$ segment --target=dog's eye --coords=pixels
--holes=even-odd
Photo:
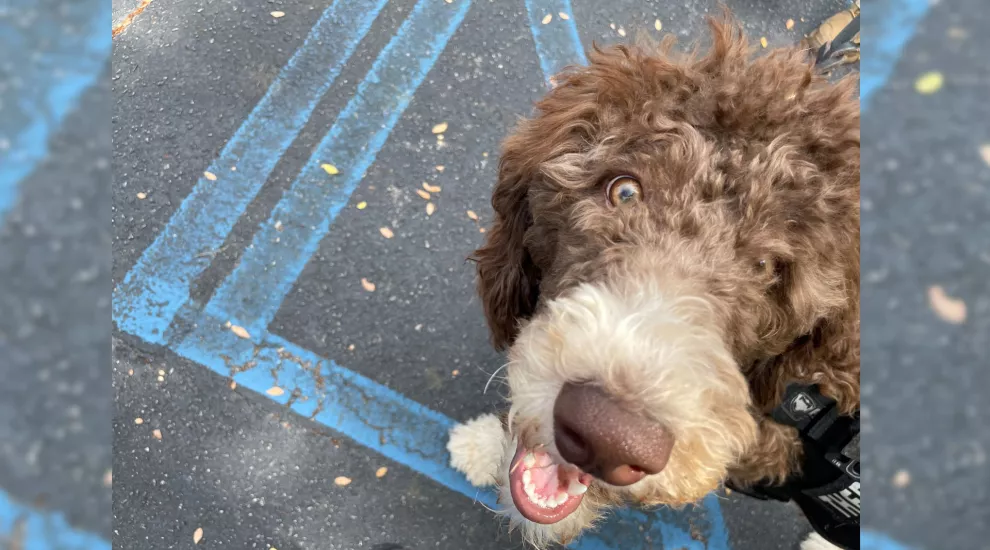
[[[611,206],[617,206],[636,203],[642,199],[642,189],[638,181],[628,175],[623,175],[615,178],[610,181],[606,188],[606,196],[608,201]]]

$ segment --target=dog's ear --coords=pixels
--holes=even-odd
[[[532,225],[532,216],[528,200],[529,180],[512,159],[511,145],[508,145],[499,165],[499,176],[493,192],[492,203],[494,214],[494,222],[484,245],[474,253],[478,277],[478,288],[494,345],[498,349],[503,349],[511,344],[518,332],[519,322],[529,317],[534,311],[539,293],[539,270],[534,263],[526,247],[525,240],[527,229]]]

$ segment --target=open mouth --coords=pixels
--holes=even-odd
[[[592,479],[591,475],[585,473],[573,465],[555,462],[553,457],[545,451],[524,448],[520,442],[510,467],[510,491],[515,507],[527,520],[542,524],[551,524],[561,521],[577,509]]]

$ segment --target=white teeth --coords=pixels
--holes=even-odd
[[[531,485],[532,483],[532,475],[531,471],[527,470],[526,469],[523,473],[522,478],[524,485]]]
[[[555,504],[556,506],[560,506],[564,504],[568,499],[569,497],[568,493],[564,492],[559,492],[556,497]]]
[[[532,468],[536,463],[536,456],[532,453],[527,453],[524,458],[523,463],[526,468]]]
[[[579,496],[584,494],[587,491],[588,487],[576,480],[571,480],[568,486],[567,490],[567,494],[575,496]]]

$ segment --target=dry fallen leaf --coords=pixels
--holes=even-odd
[[[273,11],[269,14],[274,18],[279,18],[284,17],[285,13],[281,11]]]
[[[792,19],[788,19],[785,25],[788,30],[792,29],[794,27],[795,23],[796,22]]]
[[[335,175],[339,174],[338,168],[331,164],[323,163],[325,164],[321,164],[321,168],[329,175]]]
[[[616,25],[614,23],[610,23],[610,25],[609,25],[612,30],[614,30],[616,29]]]
[[[388,468],[383,466],[383,467],[378,468],[375,474],[377,478],[381,478],[385,476],[387,474]]]
[[[419,196],[425,200],[429,200],[431,199],[431,195],[426,191],[421,189],[417,189],[416,192]]]
[[[487,230],[483,227],[482,227],[478,229],[480,233],[485,233],[486,231]]]
[[[942,87],[944,80],[943,75],[937,71],[933,71],[922,74],[916,81],[915,86],[916,92],[926,95],[932,94],[936,92]]]
[[[979,150],[982,158],[985,163],[990,167],[990,143],[982,145]]]
[[[217,181],[217,177],[214,173],[207,171],[205,173],[204,171],[204,175],[208,180],[212,181]]]
[[[163,376],[165,376],[166,373],[164,369],[159,369],[158,371],[158,375]]]
[[[767,48],[768,46],[768,42],[766,37],[761,37],[760,39],[760,43],[763,48]]]
[[[563,20],[568,20],[571,18],[570,17],[567,13],[563,12],[558,12],[558,17]]]
[[[654,26],[655,30],[660,31],[662,30],[662,23],[660,19],[656,19],[654,23]]]
[[[374,292],[376,287],[374,283],[370,282],[368,279],[364,278],[361,279],[361,284],[364,289],[365,290],[369,292]]]
[[[366,208],[367,206],[367,202],[363,201],[360,201],[356,206],[356,207],[358,210],[362,210]]]
[[[105,473],[103,478],[103,482],[104,486],[108,487],[112,486],[112,470],[107,470]]]
[[[552,20],[552,14],[548,14],[543,17],[543,18],[541,22],[545,25],[551,22]]]
[[[143,424],[144,420],[140,417],[138,417],[134,419],[134,423],[138,425],[139,425]]]
[[[389,239],[393,238],[394,237],[394,233],[393,232],[390,228],[386,227],[382,227],[379,231],[384,238]]]
[[[474,211],[470,210],[469,209],[466,213],[468,217],[469,218],[475,221],[478,221],[478,216]]]
[[[957,39],[964,39],[968,36],[968,32],[965,29],[957,27],[951,27],[947,30],[947,34],[950,38]]]
[[[434,168],[439,172],[443,172],[445,168],[443,165],[438,165]]]
[[[427,192],[434,193],[438,193],[441,191],[441,187],[439,186],[430,185],[429,183],[425,182],[423,182],[423,187]]]
[[[435,205],[431,202],[426,204],[426,212],[427,216],[432,216],[436,209]]]
[[[447,130],[448,125],[445,121],[441,123],[437,124],[432,127],[432,134],[441,134]]]
[[[164,382],[164,376],[158,376],[157,379],[157,381],[162,382]]]
[[[928,295],[930,306],[939,318],[949,323],[958,324],[965,322],[967,314],[966,303],[960,299],[953,298],[947,295],[942,287],[938,286],[931,286],[928,291]]]
[[[236,389],[237,385],[236,381],[234,381],[232,380],[229,385],[230,389],[232,390]]]
[[[134,372],[133,368],[128,370],[128,375],[131,376],[133,376]]]
[[[245,339],[250,339],[251,337],[247,330],[241,326],[235,325],[231,325],[229,328],[234,334],[240,338]]]
[[[159,429],[155,429],[152,433],[153,437],[158,440],[162,440],[162,433]]]
[[[908,471],[904,470],[900,470],[896,472],[892,479],[892,484],[896,487],[903,488],[910,484],[911,477]]]
[[[342,487],[348,485],[353,481],[349,478],[344,476],[340,476],[334,479],[335,484]]]
[[[284,390],[280,387],[276,386],[274,386],[266,390],[266,394],[270,395],[271,396],[280,396],[284,394]]]
[[[141,200],[145,199],[147,196],[148,195],[144,192],[138,192],[136,195],[137,198]]]
[[[198,527],[195,531],[193,535],[193,540],[194,544],[197,544],[202,540],[204,532],[202,527]]]

